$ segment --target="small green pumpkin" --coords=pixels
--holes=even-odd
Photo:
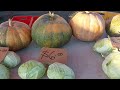
[[[70,26],[65,19],[58,15],[50,12],[48,14],[44,14],[37,19],[33,24],[32,29],[32,39],[41,47],[49,47],[54,48],[61,47],[70,41],[72,34],[72,30]]]

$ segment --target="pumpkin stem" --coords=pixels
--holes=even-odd
[[[54,16],[54,13],[51,13],[49,10],[49,15],[51,20],[53,20]]]
[[[7,21],[9,22],[9,26],[12,26],[12,20],[10,19]]]

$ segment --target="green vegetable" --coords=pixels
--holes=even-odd
[[[17,66],[21,61],[19,56],[14,52],[13,51],[9,51],[4,59],[2,63],[7,67],[9,68],[13,68]]]
[[[114,49],[111,42],[109,38],[104,38],[102,39],[97,41],[93,47],[93,50],[99,53],[104,57],[105,57],[111,53]]]
[[[47,74],[48,78],[51,79],[75,79],[75,75],[72,69],[67,66],[66,65],[61,63],[56,62],[52,64],[48,67]]]
[[[10,77],[10,73],[8,69],[8,68],[1,64],[0,65],[0,79],[9,79]]]
[[[108,55],[105,59],[102,64],[102,68],[105,74],[111,79],[120,79],[120,52],[118,51],[114,51]]]
[[[31,60],[30,60],[26,62],[21,65],[18,69],[18,75],[23,79],[38,79],[42,78],[45,73],[46,69],[43,64],[37,61]]]

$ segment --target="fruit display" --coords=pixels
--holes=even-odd
[[[61,47],[69,42],[72,36],[72,30],[70,26],[65,19],[58,15],[50,12],[48,14],[44,14],[39,17],[33,24],[32,29],[32,39],[41,47],[46,47],[57,48]]]
[[[11,19],[9,19],[9,21],[4,22],[0,24],[0,46],[3,47],[10,47],[8,48],[12,51],[17,51],[26,47],[30,44],[31,40],[31,32],[30,28],[27,24],[17,21],[11,21]]]
[[[80,11],[82,12],[78,12],[74,15],[70,15],[73,17],[69,20],[71,21],[69,22],[73,30],[73,35],[78,39],[82,41],[94,41],[98,39],[102,36],[105,29],[105,22],[103,18],[100,14],[94,12],[84,11]]]
[[[115,13],[104,11],[75,11],[75,13],[71,11],[59,11],[47,12],[40,11],[40,13],[36,14],[31,10],[32,14],[29,13],[30,18],[24,19],[23,17],[27,18],[28,16],[21,16],[16,16],[12,19],[9,20],[0,24],[0,79],[47,79],[103,79],[120,79],[119,73],[120,71],[120,59],[119,61],[120,53],[120,38],[119,34],[120,24],[120,13]],[[28,22],[27,24],[23,22]]]

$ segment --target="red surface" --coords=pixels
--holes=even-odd
[[[35,16],[34,15],[32,24],[37,20],[39,16]]]
[[[39,16],[14,16],[12,19],[12,21],[18,21],[23,22],[30,26],[31,28],[32,26],[32,25]]]

